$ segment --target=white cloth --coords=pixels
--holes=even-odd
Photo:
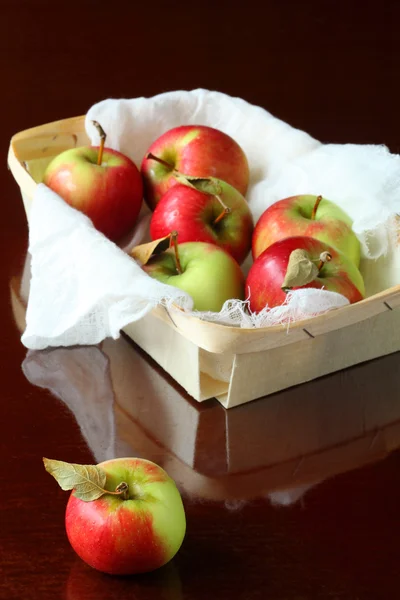
[[[165,93],[154,97],[129,100],[106,100],[92,107],[87,114],[86,123],[87,131],[93,143],[99,143],[97,131],[91,123],[92,119],[99,121],[107,134],[107,145],[131,157],[138,166],[150,144],[167,129],[183,124],[204,124],[220,129],[233,137],[243,148],[248,158],[251,176],[247,198],[255,219],[272,203],[289,195],[306,193],[321,194],[340,205],[354,219],[354,229],[362,243],[364,256],[375,257],[384,255],[389,247],[390,235],[387,225],[389,216],[400,211],[400,157],[379,146],[323,145],[306,133],[293,128],[259,107],[253,106],[241,99],[201,89],[189,92],[181,91]],[[23,344],[32,349],[80,344],[95,344],[109,336],[116,338],[123,326],[143,316],[159,302],[176,302],[186,310],[191,310],[192,300],[181,291],[151,279],[120,249],[95,230],[88,219],[67,205],[44,185],[39,185],[31,208],[29,250],[32,256],[32,280],[27,312],[27,327],[22,337]],[[348,301],[338,294],[316,290],[299,290],[291,296],[293,305],[263,316],[250,318],[242,311],[244,318],[237,320],[238,310],[225,307],[221,315],[200,315],[205,318],[247,327],[287,322],[343,305]],[[136,244],[146,229],[145,209],[143,219],[134,234]],[[306,295],[309,303],[303,308]]]
[[[190,310],[193,305],[192,299],[184,292],[161,283],[147,276],[136,262],[96,230],[86,216],[72,208],[45,186],[40,184],[34,199],[30,220],[31,283],[26,316],[27,327],[21,339],[25,346],[32,349],[42,349],[48,346],[63,346],[95,344],[108,337],[118,338],[121,327],[130,322],[141,318],[163,299],[167,298]]]
[[[129,156],[139,165],[149,146],[157,137],[172,127],[187,124],[201,124],[215,127],[232,136],[243,148],[249,161],[251,178],[247,199],[256,220],[270,204],[286,197],[303,193],[321,195],[333,201],[346,211],[353,220],[353,228],[362,243],[364,255],[373,258],[384,255],[389,247],[385,224],[390,216],[400,212],[400,156],[391,154],[385,146],[343,144],[322,144],[304,132],[293,128],[261,108],[254,106],[239,98],[230,97],[221,93],[200,89],[189,92],[174,91],[147,98],[138,98],[130,100],[106,100],[95,105],[87,113],[86,126],[93,143],[99,144],[98,132],[91,122],[95,118],[108,133],[107,144]],[[375,234],[373,247],[368,248],[372,230]]]

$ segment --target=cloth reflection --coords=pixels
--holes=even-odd
[[[275,505],[288,506],[300,500],[312,485],[295,487],[285,490],[266,492],[269,477],[262,473],[244,475],[241,482],[234,473],[236,481],[233,487],[230,483],[230,474],[222,464],[226,462],[226,425],[225,410],[218,404],[206,411],[208,421],[211,415],[215,417],[208,443],[201,431],[202,427],[201,411],[196,410],[196,404],[182,397],[182,393],[169,385],[159,373],[152,373],[153,383],[156,379],[164,388],[164,399],[172,396],[175,403],[175,416],[165,404],[162,419],[163,432],[158,431],[160,424],[160,413],[155,417],[153,431],[148,425],[157,410],[155,399],[141,393],[141,384],[146,377],[143,365],[146,359],[136,353],[142,368],[130,370],[139,382],[132,393],[131,380],[121,376],[116,383],[112,379],[112,360],[125,354],[125,359],[132,360],[135,350],[129,342],[122,340],[105,342],[105,351],[98,346],[61,348],[28,352],[22,364],[22,369],[27,379],[34,385],[48,390],[71,410],[92,453],[96,463],[118,456],[144,456],[164,466],[175,479],[183,492],[196,499],[224,500],[228,509],[233,510],[240,508],[248,496],[264,495]],[[206,467],[200,458],[216,450],[215,440],[218,436],[224,439],[224,443],[218,447],[223,456],[214,456]],[[123,397],[127,390],[131,407],[129,416]],[[194,456],[196,449],[200,457],[196,460]],[[121,367],[121,359],[115,363]],[[179,461],[174,452],[179,452]],[[137,412],[132,404],[135,400]],[[158,390],[156,385],[153,392]]]

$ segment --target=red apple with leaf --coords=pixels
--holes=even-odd
[[[199,241],[218,245],[234,257],[237,262],[242,263],[250,250],[253,230],[253,220],[248,204],[240,193],[232,186],[221,180],[213,178],[202,178],[180,177],[180,183],[169,189],[157,205],[151,219],[150,228],[151,239],[155,240],[166,236],[172,231],[177,231],[180,243],[194,241]]]
[[[45,469],[58,481],[63,490],[72,490],[67,506],[65,520],[67,536],[75,552],[90,566],[105,573],[122,575],[147,572],[157,569],[170,561],[179,549],[183,541],[186,527],[185,513],[180,494],[174,482],[161,467],[150,461],[140,458],[117,458],[103,462],[98,465],[77,465],[44,458]]]
[[[214,177],[225,181],[239,191],[242,195],[246,195],[249,179],[249,167],[245,153],[235,140],[220,130],[202,125],[186,125],[171,129],[159,137],[149,148],[142,162],[141,171],[143,177],[145,190],[145,199],[149,207],[153,210],[165,193],[173,186],[177,184],[176,173],[188,175],[195,177]]]
[[[97,122],[93,122],[99,128],[101,139],[100,147],[90,146],[85,146],[68,150],[55,157],[48,166],[44,174],[43,181],[46,185],[59,195],[71,206],[87,215],[92,221],[94,226],[112,241],[118,241],[133,228],[141,208],[143,196],[143,184],[139,170],[130,158],[117,151],[105,147],[105,133]]]
[[[290,289],[312,288],[323,289],[339,293],[346,297],[352,303],[362,300],[365,294],[364,284],[362,275],[352,261],[323,242],[310,237],[300,236],[286,238],[271,245],[257,258],[251,267],[246,280],[246,292],[250,302],[250,309],[254,312],[258,312],[267,306],[271,308],[283,304],[286,298],[286,294]]]
[[[300,236],[312,237],[328,244],[344,254],[358,266],[360,261],[360,243],[352,229],[352,221],[344,211],[334,203],[320,196],[306,195],[298,195],[278,201],[264,211],[257,223],[253,234],[252,251],[255,260],[263,251],[276,242],[287,237]]]

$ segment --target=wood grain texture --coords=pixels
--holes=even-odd
[[[386,143],[393,151],[399,151],[398,108],[400,104],[398,27],[400,7],[397,1],[271,1],[267,3],[241,4],[204,0],[195,12],[187,3],[108,3],[71,0],[66,7],[47,0],[5,0],[1,1],[0,52],[3,168],[0,172],[3,213],[0,238],[0,308],[2,316],[0,421],[2,425],[0,476],[0,598],[32,600],[137,598],[141,600],[163,599],[306,600],[386,600],[398,597],[400,466],[398,428],[399,354],[392,354],[227,412],[214,401],[196,405],[149,359],[133,346],[139,385],[124,390],[109,378],[107,347],[86,352],[43,353],[30,358],[41,362],[47,384],[56,389],[56,381],[75,382],[58,397],[28,381],[20,367],[26,356],[11,307],[10,278],[21,275],[27,246],[27,228],[19,191],[5,165],[9,139],[18,131],[73,115],[84,114],[93,103],[107,97],[149,96],[167,90],[204,87],[243,97],[326,142]],[[184,493],[189,528],[184,545],[170,567],[145,577],[115,579],[98,574],[81,563],[67,543],[63,524],[66,496],[41,466],[42,455],[85,464],[108,453],[120,456],[124,452],[148,455],[170,469]],[[149,413],[158,416],[154,428]],[[298,485],[297,495],[286,490]],[[272,504],[294,501],[287,507]]]

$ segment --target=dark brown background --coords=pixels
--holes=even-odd
[[[32,356],[43,366],[43,386],[53,377],[61,400],[29,382],[20,368],[26,354],[11,308],[10,282],[17,292],[27,245],[27,227],[18,189],[6,167],[6,153],[10,137],[21,129],[84,113],[93,103],[108,97],[148,96],[168,90],[203,87],[242,97],[326,142],[386,143],[392,151],[400,151],[399,109],[400,105],[398,29],[400,6],[397,1],[335,0],[243,2],[208,0],[200,2],[137,2],[0,0],[1,150],[4,165],[0,171],[2,199],[0,281],[1,338],[0,471],[0,597],[21,599],[179,598],[288,599],[391,599],[399,596],[400,454],[391,451],[398,447],[399,355],[387,357],[228,412],[212,401],[201,408],[187,398],[145,358],[124,340],[93,352],[106,366],[103,383],[93,379],[91,354],[83,359],[76,350]],[[78,462],[92,462],[111,453],[129,452],[148,456],[171,469],[184,494],[188,523],[187,539],[175,560],[159,572],[138,578],[114,579],[88,569],[74,554],[65,538],[63,515],[67,497],[41,467],[42,455]],[[325,480],[288,507],[272,505],[270,492],[314,483]],[[110,366],[120,365],[121,352],[135,384],[122,389]],[[176,449],[177,432],[187,432],[195,454],[190,460]],[[111,436],[102,409],[116,425],[116,439]],[[162,414],[155,424],[147,415]]]

